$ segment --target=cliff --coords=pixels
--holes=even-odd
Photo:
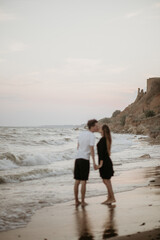
[[[160,139],[160,78],[150,78],[148,79],[147,80],[147,90],[145,93],[142,89],[141,91],[138,87],[138,91],[137,96],[134,102],[127,107],[122,111],[117,110],[113,113],[111,118],[105,118],[98,121],[101,123],[107,123],[113,132],[124,133],[143,134],[148,135],[154,138]]]

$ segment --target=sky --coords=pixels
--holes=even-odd
[[[160,0],[38,0],[0,0],[0,126],[32,126],[62,124],[79,124],[86,123],[88,119],[110,117],[115,110],[122,110],[134,101],[137,95],[137,89],[140,88],[146,90],[146,82],[149,77],[160,77]]]

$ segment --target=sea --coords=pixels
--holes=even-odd
[[[26,226],[30,220],[35,211],[46,206],[51,206],[55,204],[70,201],[74,199],[73,190],[74,181],[73,176],[74,162],[76,157],[78,136],[81,131],[86,131],[83,126],[76,126],[53,126],[31,127],[0,127],[0,231],[8,230]],[[145,136],[128,134],[118,134],[112,133],[112,151],[111,158],[114,166],[115,176],[119,176],[126,171],[148,167],[156,167],[160,165],[160,149],[159,145],[151,145],[146,141],[144,141]],[[106,191],[99,176],[99,172],[93,169],[92,159],[89,180],[87,186],[87,190],[86,197],[91,197],[95,196],[106,195]],[[140,184],[130,183],[122,184],[117,181],[113,187],[115,193],[127,191],[149,184],[147,182]],[[95,133],[97,143],[101,137],[99,133]],[[146,154],[150,154],[150,158],[146,157],[140,157]],[[96,161],[98,162],[96,146],[95,145]]]

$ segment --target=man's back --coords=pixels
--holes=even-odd
[[[88,160],[90,159],[90,146],[94,146],[95,142],[95,138],[94,134],[90,131],[84,131],[80,133],[78,141],[78,145],[79,145],[77,154],[77,158],[82,158]]]

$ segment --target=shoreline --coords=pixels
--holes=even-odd
[[[36,212],[31,221],[26,227],[8,231],[0,232],[0,240],[12,240],[21,239],[25,240],[32,239],[36,240],[43,239],[51,240],[52,239],[60,240],[67,239],[86,239],[87,235],[89,239],[105,239],[112,238],[116,240],[125,238],[134,239],[150,239],[152,238],[144,238],[145,235],[151,236],[160,234],[160,222],[158,214],[160,207],[159,200],[158,198],[151,201],[152,195],[150,199],[148,199],[151,192],[156,195],[160,193],[159,189],[150,190],[149,187],[145,187],[138,189],[136,189],[130,192],[120,193],[116,194],[117,203],[111,206],[102,205],[100,204],[104,199],[104,197],[96,197],[88,198],[87,201],[90,204],[84,208],[81,207],[75,208],[73,201],[61,204],[57,204],[52,207],[46,207]],[[137,198],[141,201],[133,203],[130,202],[133,197]]]
[[[0,240],[12,240],[21,239],[25,240],[32,239],[36,240],[43,239],[54,239],[58,240],[69,239],[80,239],[85,234],[91,237],[87,239],[106,239],[113,236],[115,240],[122,239],[121,236],[125,236],[133,234],[133,238],[129,237],[129,239],[150,239],[148,238],[142,238],[143,234],[147,236],[159,236],[160,232],[159,230],[151,231],[156,228],[160,229],[160,219],[158,215],[160,208],[160,196],[159,198],[160,190],[160,178],[158,174],[159,168],[158,166],[155,170],[152,168],[147,169],[145,178],[150,179],[148,186],[144,187],[139,187],[131,191],[116,193],[115,195],[117,200],[116,204],[111,206],[101,205],[100,203],[104,200],[104,196],[89,197],[85,200],[90,204],[84,208],[81,207],[75,208],[73,200],[68,202],[56,204],[53,206],[47,207],[37,210],[26,227],[0,232]],[[137,175],[130,177],[137,178],[140,172],[137,169]]]

